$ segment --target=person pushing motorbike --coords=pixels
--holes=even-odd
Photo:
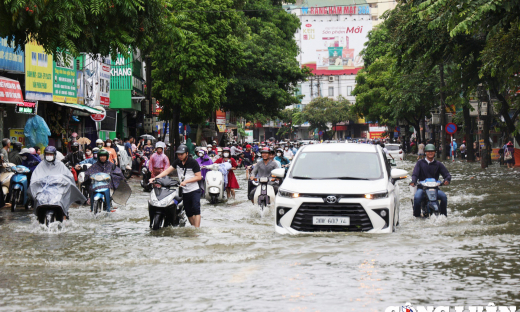
[[[425,150],[426,158],[418,160],[412,174],[412,181],[409,185],[413,187],[417,185],[417,181],[423,181],[428,178],[432,178],[438,180],[440,175],[442,175],[444,179],[442,184],[446,186],[450,184],[451,180],[451,175],[445,166],[440,162],[435,160],[435,146],[432,144],[427,144]],[[419,185],[414,197],[413,213],[415,217],[421,217],[421,202],[425,193],[423,189]],[[445,193],[439,190],[438,193],[438,197],[441,202],[439,210],[441,214],[447,216],[447,197]]]

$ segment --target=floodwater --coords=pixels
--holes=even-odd
[[[154,232],[150,231],[147,207],[148,193],[142,193],[137,177],[129,180],[134,192],[127,206],[118,207],[117,212],[94,217],[86,206],[70,208],[71,220],[49,230],[39,226],[31,213],[21,210],[12,213],[6,208],[0,209],[0,311],[36,310],[113,311],[165,310],[170,311],[384,311],[387,306],[400,306],[408,302],[418,305],[485,305],[491,302],[503,306],[520,305],[519,280],[520,229],[518,222],[520,216],[519,171],[500,168],[497,164],[483,171],[478,164],[456,162],[446,164],[453,177],[452,185],[443,189],[448,195],[448,219],[442,217],[416,221],[412,216],[411,195],[406,183],[401,181],[401,225],[394,234],[344,234],[289,236],[277,235],[274,230],[274,213],[261,217],[247,200],[244,188],[237,191],[237,199],[212,207],[203,200],[202,228],[169,228]],[[397,165],[411,173],[414,163],[406,160]],[[239,185],[246,186],[243,171],[238,171]]]

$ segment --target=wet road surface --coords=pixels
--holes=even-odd
[[[93,216],[87,206],[70,208],[71,220],[47,230],[39,225],[30,211],[18,210],[12,214],[8,208],[0,209],[0,311],[34,310],[117,311],[168,310],[173,311],[383,311],[388,306],[395,306],[410,302],[416,305],[487,305],[489,301],[499,305],[520,305],[519,226],[520,210],[519,169],[510,170],[494,165],[486,170],[481,170],[479,164],[446,163],[453,177],[452,185],[444,189],[448,196],[448,219],[442,217],[416,221],[412,216],[411,194],[405,182],[401,182],[401,224],[396,233],[383,235],[365,234],[342,234],[283,236],[274,233],[273,210],[262,218],[246,198],[244,170],[238,170],[237,175],[242,189],[237,191],[237,199],[213,206],[202,200],[202,228],[168,228],[153,233],[149,228],[147,202],[149,194],[141,191],[138,178],[132,178],[129,182],[134,192],[126,206],[120,206],[115,213]],[[410,161],[398,162],[398,167],[412,172],[414,163]]]

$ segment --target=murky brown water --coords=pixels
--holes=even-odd
[[[126,207],[120,207],[116,213],[94,217],[87,207],[70,208],[71,219],[61,228],[44,229],[38,225],[31,213],[20,210],[12,213],[6,208],[0,209],[0,311],[27,310],[136,311],[152,310],[201,311],[383,311],[388,306],[398,306],[410,301],[415,304],[442,305],[487,305],[488,301],[500,305],[520,305],[519,280],[520,229],[518,222],[520,216],[519,171],[494,166],[484,171],[476,164],[448,163],[454,182],[447,188],[449,217],[423,221],[413,220],[409,188],[401,181],[401,225],[396,233],[385,235],[355,234],[309,235],[294,237],[277,235],[274,231],[273,213],[263,219],[254,211],[243,189],[238,191],[237,201],[210,207],[203,199],[202,228],[166,229],[152,233],[148,227],[147,193],[141,192],[137,179],[130,181],[134,194]],[[406,161],[397,166],[412,171],[414,163]],[[244,173],[239,171],[239,183],[245,186]]]

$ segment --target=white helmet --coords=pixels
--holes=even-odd
[[[158,148],[162,148],[164,150],[166,147],[165,143],[160,141],[158,141],[155,146],[156,150]]]
[[[104,143],[103,140],[99,139],[97,139],[96,142],[96,144],[103,144]]]
[[[28,148],[24,148],[18,153],[21,155],[26,154],[30,154],[30,150]]]

